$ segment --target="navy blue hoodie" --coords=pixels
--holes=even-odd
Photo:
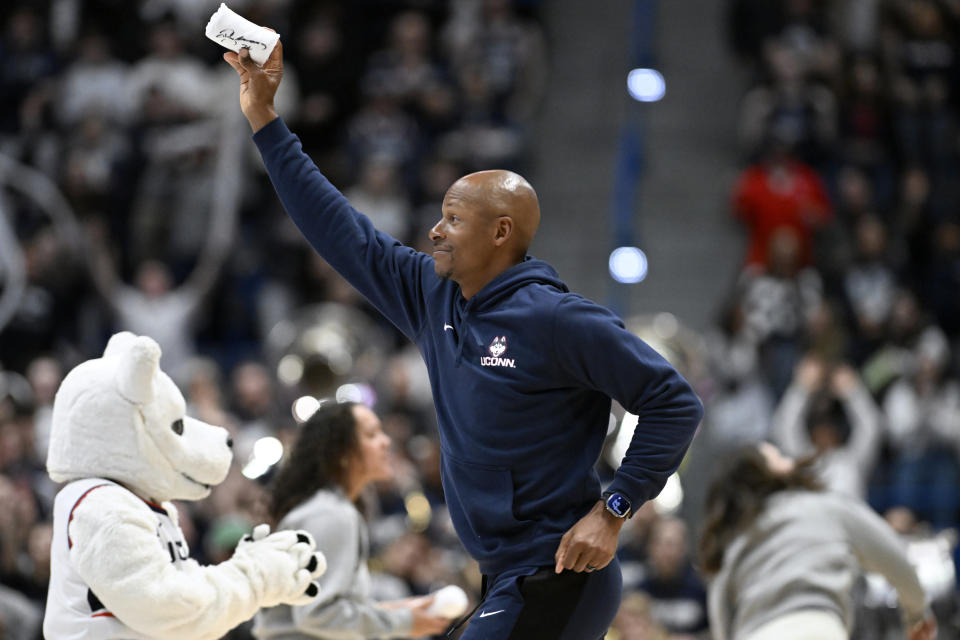
[[[669,475],[677,469],[702,416],[702,406],[688,384],[665,360],[632,333],[609,310],[570,292],[550,265],[530,257],[500,274],[470,299],[464,299],[456,283],[436,276],[432,257],[404,246],[376,229],[324,178],[279,118],[253,135],[269,174],[287,212],[319,254],[418,346],[428,368],[439,425],[445,498],[461,542],[487,575],[512,567],[551,565],[562,535],[597,502],[602,488],[594,468],[606,435],[612,398],[640,417],[631,445],[609,488],[628,495],[635,508],[659,493]]]

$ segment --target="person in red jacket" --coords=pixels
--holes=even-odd
[[[763,268],[768,266],[767,249],[771,235],[780,228],[786,227],[796,231],[801,243],[801,259],[803,267],[811,263],[814,232],[832,218],[832,209],[824,184],[814,169],[794,157],[785,143],[772,140],[760,162],[745,169],[734,188],[733,205],[735,216],[746,225],[749,235],[746,263],[747,268]]]

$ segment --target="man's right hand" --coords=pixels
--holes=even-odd
[[[278,42],[266,62],[261,66],[254,62],[247,49],[241,49],[239,53],[229,52],[224,53],[223,57],[237,72],[241,79],[240,98],[241,109],[248,120],[254,133],[277,117],[277,113],[274,106],[274,98],[283,76],[282,42]]]

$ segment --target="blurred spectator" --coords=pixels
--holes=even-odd
[[[650,542],[653,525],[658,522],[661,517],[653,501],[648,501],[642,505],[624,526],[621,532],[617,556],[621,564],[621,572],[623,577],[624,593],[634,590],[646,579],[649,573],[649,556]]]
[[[352,187],[345,190],[344,194],[356,209],[367,215],[380,230],[398,239],[405,239],[411,236],[410,203],[403,190],[398,168],[392,157],[375,155],[366,158],[360,169],[359,181]]]
[[[188,363],[185,379],[184,395],[187,401],[187,414],[205,422],[232,430],[236,429],[235,418],[227,412],[224,402],[221,374],[219,369],[214,361],[206,358],[195,358]],[[232,437],[236,440],[237,434],[232,432]]]
[[[135,287],[120,283],[110,264],[107,252],[103,251],[93,258],[92,272],[97,289],[116,314],[118,327],[138,335],[147,335],[155,339],[161,348],[164,368],[175,381],[182,383],[189,360],[195,355],[195,325],[200,306],[213,285],[220,265],[221,255],[203,255],[196,269],[185,283],[175,288],[172,275],[166,265],[156,260],[148,260],[139,265],[135,278]]]
[[[486,67],[476,64],[460,69],[457,78],[462,97],[459,107],[460,116],[456,127],[439,142],[443,152],[455,158],[470,172],[488,166],[518,167],[522,145],[521,133],[514,122],[509,119],[498,103],[492,84],[491,71]]]
[[[904,73],[913,79],[922,80],[931,77],[950,77],[957,64],[955,51],[949,40],[948,25],[944,7],[933,0],[912,0],[908,2],[890,2],[886,13],[884,49],[887,64],[894,70]]]
[[[426,366],[416,351],[411,347],[406,347],[392,356],[384,368],[382,379],[377,382],[380,390],[379,403],[383,406],[387,423],[403,423],[396,435],[406,434],[405,440],[414,435],[431,435],[435,426],[435,416],[427,374]]]
[[[891,161],[892,144],[889,106],[878,61],[867,53],[855,51],[847,65],[839,107],[839,144],[844,160],[856,166],[885,171],[889,170],[888,165]]]
[[[956,148],[949,142],[957,133],[957,120],[950,93],[958,68],[955,44],[950,41],[951,36],[944,6],[932,0],[917,0],[909,2],[893,2],[885,15],[883,52],[893,88],[895,111],[893,120],[898,152],[906,163],[924,166],[930,173],[937,216],[956,207],[957,189],[953,176],[956,170]]]
[[[713,447],[723,450],[762,440],[766,437],[774,402],[766,377],[761,369],[757,341],[748,324],[741,299],[738,294],[728,302],[717,327],[707,333],[706,340],[709,368],[715,382],[714,394],[708,399],[706,417],[709,426],[700,437],[710,439]]]
[[[837,46],[834,35],[829,28],[828,17],[823,9],[822,3],[817,0],[787,0],[783,3],[784,23],[776,39],[783,46],[792,52],[797,58],[805,74],[811,77],[830,79],[839,63]]]
[[[770,264],[769,250],[771,235],[784,228],[794,231],[800,245],[798,266],[805,266],[811,263],[813,233],[830,219],[832,212],[824,185],[812,168],[798,160],[790,151],[787,142],[771,138],[760,162],[747,168],[739,178],[733,192],[733,209],[736,217],[746,226],[748,234],[748,246],[745,264],[751,267],[764,267]]]
[[[45,39],[45,30],[42,15],[33,7],[19,6],[8,16],[0,42],[0,57],[4,62],[0,67],[0,136],[16,136],[39,127],[45,109],[52,100],[52,82],[57,71],[57,61],[54,53]]]
[[[128,66],[112,56],[110,39],[102,33],[92,31],[83,35],[77,43],[75,57],[64,73],[60,83],[57,101],[57,114],[61,125],[72,126],[92,115],[98,115],[112,124],[126,123],[133,115],[128,86],[130,72]]]
[[[418,159],[420,151],[419,132],[416,123],[403,109],[400,87],[391,86],[378,75],[368,75],[363,82],[363,101],[361,107],[348,124],[347,147],[353,170],[357,175],[368,160],[375,156],[390,158],[406,174]]]
[[[877,196],[874,183],[863,169],[855,165],[845,164],[836,171],[836,215],[833,219],[826,221],[815,230],[812,254],[814,263],[828,282],[842,279],[843,273],[853,259],[853,229],[862,217],[869,215],[876,215],[876,202]]]
[[[282,411],[277,394],[276,384],[270,372],[264,364],[254,361],[246,361],[239,364],[231,373],[231,411],[238,421],[237,436],[234,447],[235,458],[244,462],[251,453],[256,440],[274,433],[280,425],[288,421],[288,414]]]
[[[298,61],[297,73],[302,93],[301,107],[296,121],[296,127],[307,151],[317,162],[324,174],[334,178],[343,173],[342,160],[336,156],[342,141],[340,132],[356,101],[356,89],[351,79],[358,74],[356,57],[347,54],[343,28],[337,11],[327,8],[317,10],[294,35],[295,50],[291,51]]]
[[[950,526],[956,522],[960,503],[956,489],[960,482],[960,383],[948,376],[949,346],[941,332],[927,331],[918,341],[915,348],[912,373],[894,383],[886,395],[883,405],[889,438],[893,451],[892,469],[890,474],[892,504],[910,507],[937,528]]]
[[[453,157],[436,153],[424,161],[415,193],[416,210],[413,215],[413,223],[416,231],[412,239],[414,248],[422,249],[421,245],[430,243],[427,231],[435,222],[436,213],[440,207],[446,190],[459,176],[464,175],[465,170]]]
[[[265,488],[259,483],[250,482],[240,471],[247,461],[243,458],[235,457],[236,463],[223,483],[215,487],[208,498],[201,503],[191,504],[196,534],[204,536],[206,550],[216,549],[224,553],[231,553],[227,545],[233,532],[242,521],[249,525],[248,530],[258,523],[270,521],[268,499]],[[212,547],[207,544],[212,543]]]
[[[787,637],[838,640],[848,639],[852,621],[851,585],[862,568],[883,573],[895,587],[904,610],[905,629],[910,640],[934,640],[937,626],[924,591],[894,531],[876,514],[854,498],[821,490],[810,466],[783,456],[774,446],[766,444],[759,448],[748,447],[727,462],[710,485],[705,528],[700,540],[700,556],[705,572],[712,577],[709,595],[710,615],[714,639],[780,640]]]
[[[414,598],[378,604],[370,598],[370,578],[366,561],[369,555],[369,535],[367,527],[355,504],[364,488],[373,481],[390,478],[391,472],[388,451],[391,439],[382,431],[379,418],[364,405],[327,403],[303,424],[292,454],[278,474],[272,487],[270,512],[279,529],[304,529],[312,535],[327,557],[328,569],[320,579],[322,595],[310,604],[297,607],[283,605],[265,609],[258,615],[254,633],[257,638],[281,637],[293,630],[304,636],[330,638],[426,637],[445,631],[450,621],[427,613],[432,598]]]
[[[638,592],[625,593],[616,617],[606,636],[609,640],[671,640],[671,634],[653,619],[650,600],[646,594]]]
[[[760,368],[776,399],[781,397],[788,384],[794,368],[803,350],[806,326],[810,317],[822,304],[823,286],[819,275],[813,268],[803,268],[800,238],[790,227],[781,227],[771,232],[768,240],[766,268],[746,269],[741,276],[742,308],[745,323],[744,332],[759,348]]]
[[[936,334],[944,341],[943,333],[938,327],[930,322],[920,307],[916,296],[908,290],[900,288],[895,294],[884,336],[884,343],[870,353],[862,368],[864,381],[875,397],[883,398],[892,383],[914,371],[917,346],[920,341],[935,338],[926,338],[927,334]]]
[[[63,376],[63,367],[57,359],[49,356],[39,356],[30,363],[26,371],[27,380],[32,390],[35,409],[33,415],[35,439],[33,447],[39,461],[45,461],[49,440],[50,428],[52,417],[52,408],[55,395]]]
[[[867,51],[875,49],[876,43],[880,36],[879,31],[881,7],[883,3],[877,0],[843,0],[839,2],[830,3],[829,9],[839,38],[845,49],[849,51]]]
[[[873,216],[865,215],[855,224],[855,249],[854,260],[843,275],[843,287],[845,304],[852,317],[851,321],[855,329],[856,343],[853,348],[855,361],[860,362],[882,342],[897,290],[897,273],[888,253],[887,230],[880,220]]]
[[[207,563],[219,563],[229,559],[232,555],[241,539],[257,524],[237,514],[229,513],[211,521],[203,539],[203,550]]]
[[[77,268],[76,259],[49,225],[43,225],[26,234],[22,245],[26,282],[19,304],[14,315],[0,333],[0,361],[7,368],[21,373],[38,353],[53,353],[62,358],[69,358],[76,355],[80,330],[80,307],[87,292],[82,278],[83,270]]]
[[[43,609],[17,591],[0,583],[0,632],[5,640],[35,640],[40,636],[43,617]]]
[[[943,222],[932,229],[933,246],[929,263],[924,279],[922,289],[925,301],[935,316],[939,325],[955,339],[960,335],[960,296],[955,295],[960,289],[960,221]]]
[[[841,305],[834,299],[827,297],[808,311],[806,341],[808,354],[818,357],[825,361],[838,361],[843,359],[848,352],[850,339],[842,313],[836,309]]]
[[[770,435],[788,456],[797,458],[816,455],[818,459],[816,469],[825,486],[830,490],[860,498],[866,498],[866,487],[878,455],[881,435],[880,412],[874,401],[854,370],[844,363],[831,368],[815,358],[806,358],[798,364],[794,379],[774,413]]]
[[[25,567],[25,558],[29,564],[30,542],[31,535],[40,517],[35,498],[26,482],[14,483],[4,475],[0,475],[0,583],[22,588],[31,581],[29,574],[32,570]],[[0,425],[0,446],[7,448],[12,435],[10,422],[5,422]],[[36,589],[31,589],[30,597],[37,597]]]
[[[386,47],[373,53],[369,60],[368,73],[391,87],[405,108],[415,111],[419,105],[421,96],[440,80],[440,70],[432,59],[432,39],[431,26],[425,14],[415,11],[404,11],[395,16],[391,23]]]
[[[689,640],[696,637],[705,637],[704,633],[707,629],[707,607],[705,586],[695,571],[690,559],[686,524],[678,518],[663,518],[652,524],[648,545],[647,575],[636,588],[648,595],[651,616],[655,622],[671,633],[671,638],[678,640]]]
[[[38,521],[31,527],[27,536],[23,550],[18,559],[18,569],[17,574],[4,576],[3,582],[23,594],[33,602],[43,605],[46,601],[50,575],[50,550],[52,539],[52,526],[50,522]]]
[[[468,67],[485,68],[489,74],[485,79],[496,106],[511,122],[524,123],[533,115],[544,93],[547,78],[545,46],[542,33],[537,25],[518,16],[511,0],[480,0],[476,2],[460,2],[454,4],[454,14],[449,22],[445,38],[453,67],[461,73]]]
[[[956,640],[956,631],[950,621],[956,617],[960,603],[957,594],[956,570],[951,556],[956,546],[956,533],[952,530],[933,532],[926,523],[921,523],[910,509],[903,507],[894,507],[883,512],[883,517],[903,541],[907,557],[916,570],[933,612],[938,619],[947,623],[939,625],[937,637],[942,640]],[[898,637],[902,635],[902,624],[899,611],[889,606],[896,596],[896,590],[881,574],[867,573],[862,582],[862,589],[856,589],[854,602],[857,607],[855,631],[857,637],[868,638]]]
[[[115,169],[129,151],[127,139],[111,126],[104,116],[92,111],[70,127],[73,132],[65,141],[62,162],[62,178],[65,194],[69,199],[78,217],[82,219],[97,215],[109,210],[112,190],[116,186]]]
[[[214,96],[210,81],[210,72],[197,60],[188,53],[180,33],[172,22],[162,21],[153,25],[148,36],[149,49],[147,55],[132,67],[128,89],[133,110],[144,115],[147,121],[156,124],[170,124],[190,119],[212,109]]]
[[[813,165],[820,163],[836,138],[836,101],[831,91],[810,79],[809,61],[804,59],[807,45],[797,41],[795,47],[783,39],[767,42],[764,48],[765,58],[771,77],[770,84],[755,87],[744,96],[740,114],[740,132],[741,145],[747,156],[753,156],[769,138],[774,138],[780,143],[789,147],[802,162]]]

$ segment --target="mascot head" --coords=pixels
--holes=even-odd
[[[199,500],[209,495],[211,487],[225,480],[232,460],[231,441],[226,430],[186,416],[183,395],[168,376],[159,369],[161,350],[154,340],[124,332],[111,337],[102,357],[81,363],[65,377],[57,393],[54,404],[47,469],[52,479],[61,482],[91,477],[101,477],[120,482],[142,497],[157,500]]]

